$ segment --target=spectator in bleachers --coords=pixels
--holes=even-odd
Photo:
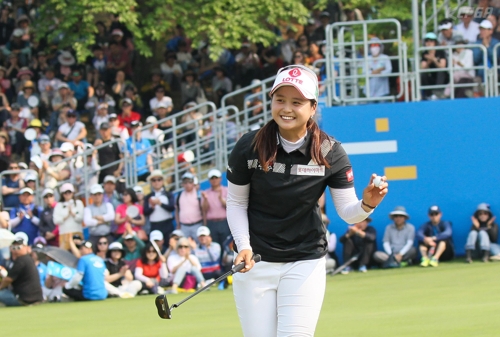
[[[10,219],[9,223],[13,233],[22,232],[26,233],[28,236],[28,244],[32,245],[35,239],[38,235],[38,226],[40,222],[38,215],[42,213],[42,208],[35,205],[34,202],[34,191],[28,187],[22,188],[19,193],[19,198],[20,204],[16,207],[11,209],[10,214]]]
[[[59,232],[58,226],[54,222],[53,218],[53,214],[56,203],[54,196],[54,192],[51,188],[47,188],[42,191],[42,196],[44,203],[44,207],[39,216],[40,220],[38,227],[40,235],[41,236],[46,239],[48,245],[55,246],[59,246],[58,240]]]
[[[354,255],[358,254],[358,260],[351,265],[357,266],[359,272],[367,272],[367,268],[373,263],[373,256],[376,251],[376,232],[375,228],[369,225],[371,218],[366,218],[365,220],[348,227],[347,231],[339,240],[343,245],[343,258],[345,262],[351,259]],[[342,271],[342,274],[348,274],[353,268],[349,266]]]
[[[295,51],[293,55],[293,59],[292,64],[296,64],[305,65],[307,64],[307,60],[306,56],[302,51],[298,50],[296,51]]]
[[[144,105],[141,97],[137,94],[137,90],[134,84],[129,84],[125,86],[124,93],[124,98],[128,98],[132,101],[133,105],[132,110],[137,112],[141,114],[141,116],[145,117]]]
[[[30,45],[28,41],[23,40],[24,31],[20,28],[16,28],[13,32],[11,38],[5,45],[1,47],[2,53],[3,51],[4,56],[8,57],[14,53],[19,58],[19,64],[22,66],[27,66],[29,63],[30,49]]]
[[[375,261],[382,266],[386,265],[386,262],[393,260],[399,265],[402,263],[410,263],[417,257],[417,251],[413,245],[415,237],[415,229],[413,225],[407,222],[409,216],[404,207],[398,205],[388,216],[395,222],[387,226],[384,233],[383,244],[384,251],[376,251],[373,257]]]
[[[107,55],[106,74],[108,84],[111,84],[116,75],[116,73],[120,70],[124,71],[126,75],[130,76],[132,72],[131,68],[128,54],[125,48],[115,41],[111,41],[109,45],[109,50]]]
[[[181,229],[186,237],[190,237],[196,241],[198,240],[197,231],[199,227],[203,224],[203,218],[201,201],[194,181],[195,177],[192,173],[187,172],[182,175],[182,184],[183,190],[177,195],[176,204],[176,212],[175,217],[176,219],[177,229]]]
[[[77,200],[75,197],[75,191],[74,186],[70,183],[65,183],[60,188],[61,197],[59,202],[55,206],[53,214],[53,222],[59,225],[59,244],[60,248],[68,250],[70,247],[70,241],[73,235],[78,235],[83,236],[82,232],[83,230],[82,224],[84,213],[84,206],[81,200]]]
[[[135,134],[135,141],[132,140],[132,138],[127,139],[126,144],[127,150],[129,154],[134,154],[136,157],[135,163],[136,165],[133,172],[137,175],[139,181],[145,181],[153,170],[153,162],[150,142],[146,139],[142,138],[142,133],[140,129],[142,127],[142,123],[136,120],[131,123],[131,127]]]
[[[308,62],[309,64],[313,65],[315,61],[319,60],[324,58],[324,55],[321,54],[320,47],[320,43],[318,42],[312,42],[309,47],[309,50],[307,54],[309,55]]]
[[[76,62],[76,61],[73,55],[68,51],[61,51],[58,56],[57,60],[59,64],[59,69],[56,69],[57,75],[61,80],[65,82],[69,82],[71,80],[72,70],[72,66],[74,66]]]
[[[95,184],[90,187],[91,204],[85,207],[83,220],[85,224],[85,226],[89,228],[89,241],[95,246],[97,246],[98,242],[101,237],[105,237],[109,242],[113,240],[111,229],[111,225],[115,217],[115,211],[112,204],[108,202],[104,202],[103,198],[104,190],[100,184]]]
[[[470,68],[474,67],[473,56],[473,51],[469,49],[463,48],[455,48],[453,52],[452,59],[454,71],[453,72],[453,80],[455,84],[473,83],[475,75],[475,70]],[[472,86],[470,87],[461,87],[455,88],[455,98],[473,97]],[[449,85],[445,90],[445,96],[449,97],[451,94],[451,88]],[[458,40],[457,43],[459,45],[466,43],[463,39],[462,41]]]
[[[264,99],[264,93],[262,92],[262,88],[261,84],[262,84],[261,80],[257,79],[253,79],[255,80],[252,80],[251,85],[253,86],[250,93],[246,94],[244,98],[244,107],[247,108],[255,101],[258,100],[263,101]]]
[[[172,90],[178,90],[180,82],[183,72],[181,65],[177,61],[176,53],[174,52],[166,51],[164,55],[164,62],[160,63],[160,67],[162,74],[163,78],[165,82],[169,83]]]
[[[26,187],[30,188],[31,190],[36,191],[36,187],[37,175],[33,174],[32,172],[28,172],[24,177],[23,179]]]
[[[159,83],[154,89],[154,91],[155,97],[151,98],[149,102],[149,106],[151,111],[155,111],[157,108],[159,103],[162,102],[166,103],[169,108],[172,107],[173,109],[173,104],[172,99],[168,96],[165,95],[165,89],[163,85]]]
[[[167,118],[172,111],[172,106],[165,102],[160,102],[157,106],[156,111],[155,109],[154,113],[159,121],[160,120]],[[159,123],[158,125],[158,129],[161,130],[164,135],[164,139],[168,140],[173,138],[172,129],[172,120],[166,120],[164,121]],[[166,145],[165,143],[165,148],[171,147],[171,143],[167,143]]]
[[[428,211],[429,221],[422,225],[417,232],[417,239],[419,243],[419,249],[422,257],[420,266],[426,267],[430,265],[434,268],[438,266],[439,261],[447,261],[453,259],[454,255],[454,249],[452,237],[452,230],[451,223],[448,221],[442,220],[442,213],[438,206],[431,206]]]
[[[26,80],[22,86],[22,91],[20,91],[17,97],[17,102],[21,107],[21,117],[23,117],[30,121],[35,118],[39,118],[39,109],[38,102],[36,106],[32,106],[27,102],[33,97],[37,98],[36,99],[39,103],[39,97],[37,93],[35,93],[35,88],[34,83],[30,80]]]
[[[59,182],[68,179],[71,175],[71,171],[69,166],[67,162],[63,161],[64,156],[62,152],[58,149],[53,149],[49,157],[50,162],[43,160],[43,168],[45,172],[45,179],[44,186],[55,190]]]
[[[474,214],[471,218],[472,224],[471,229],[468,235],[465,247],[466,251],[466,262],[472,263],[472,259],[478,247],[482,252],[482,262],[488,262],[490,254],[491,243],[497,243],[498,237],[498,226],[495,222],[496,218],[491,211],[490,206],[485,203],[478,204],[478,206]],[[494,255],[497,255],[498,251],[494,251]]]
[[[158,129],[158,121],[156,117],[154,116],[149,116],[146,120],[146,127],[147,128],[142,131],[142,137],[150,142],[151,146],[154,146],[155,144],[163,142],[165,135],[162,131]]]
[[[48,107],[56,95],[59,87],[62,82],[61,80],[55,77],[55,72],[53,68],[49,67],[44,70],[44,77],[38,81],[38,90],[41,96],[42,100]]]
[[[218,278],[222,273],[220,262],[221,261],[222,253],[221,244],[212,241],[211,232],[209,228],[205,226],[202,226],[198,228],[197,232],[199,244],[195,247],[194,251],[195,255],[199,260],[201,265],[201,271],[205,280],[214,279]]]
[[[438,45],[443,46],[453,45],[457,44],[457,41],[463,41],[464,39],[462,35],[458,31],[453,29],[453,23],[452,19],[443,19],[439,24]]]
[[[95,254],[105,260],[107,257],[108,248],[110,240],[109,240],[107,236],[99,236],[97,240],[95,246],[94,244],[95,250]]]
[[[65,118],[64,114],[66,113],[68,109],[75,110],[77,107],[78,101],[74,98],[73,93],[69,88],[68,83],[62,82],[58,87],[57,93],[52,100],[52,113],[50,117],[50,122],[49,131],[56,130],[58,126],[64,123],[61,118]]]
[[[105,275],[106,267],[103,259],[97,256],[93,252],[92,245],[89,241],[85,241],[78,247],[81,255],[78,261],[77,268],[77,272],[72,279],[67,282],[63,290],[63,293],[77,301],[96,300],[102,300],[106,299],[108,294],[105,285]],[[82,282],[81,288],[77,285]]]
[[[167,285],[168,272],[165,257],[157,252],[151,243],[147,243],[140,258],[137,262],[134,274],[136,280],[138,280],[142,282],[145,289],[152,294],[163,294],[164,290],[160,288]]]
[[[108,112],[108,104],[106,103],[101,103],[97,106],[96,111],[97,112],[94,116],[92,120],[93,125],[95,130],[100,130],[100,127],[102,123],[108,122],[108,117],[109,119]],[[99,140],[100,138],[100,133],[99,132],[96,136]]]
[[[97,151],[99,165],[104,168],[100,169],[98,182],[101,183],[103,182],[105,177],[109,175],[116,177],[120,177],[123,167],[123,162],[117,163],[108,167],[103,167],[113,163],[117,162],[124,157],[119,144],[120,143],[115,142],[111,143],[112,139],[112,130],[110,124],[107,122],[103,122],[100,126],[99,130],[100,138],[96,140],[95,145],[97,147],[101,145],[109,142],[109,146],[100,147]]]
[[[493,27],[492,23],[488,20],[483,20],[480,25],[480,37],[477,41],[478,44],[482,44],[487,50],[487,68],[492,68],[494,60],[493,56],[494,50],[494,46],[500,42],[500,41],[492,37],[493,31]],[[484,62],[483,51],[478,48],[474,48],[473,51],[474,65],[479,66],[485,66]],[[483,69],[478,69],[475,74],[483,79],[485,75]],[[497,59],[500,58],[500,48],[497,48],[496,52],[497,56]]]
[[[434,71],[432,72],[425,72],[421,73],[421,82],[422,86],[439,85],[443,85],[443,88],[429,89],[423,90],[423,99],[434,99],[436,95],[433,93],[440,90],[444,90],[444,86],[448,81],[447,71]],[[420,69],[442,69],[447,67],[447,60],[446,53],[442,50],[432,50],[423,51],[420,63]],[[424,40],[424,47],[433,47],[437,46],[437,35],[431,32],[426,34]]]
[[[50,137],[47,135],[41,135],[38,139],[38,143],[40,147],[40,152],[38,155],[42,160],[43,161],[49,161],[50,154],[52,153],[51,148]]]
[[[183,76],[183,80],[181,83],[181,100],[183,105],[190,101],[196,101],[197,98],[201,96],[201,91],[203,90],[200,85],[197,81],[197,76],[195,72],[191,70],[186,70]]]
[[[92,117],[96,114],[96,110],[100,104],[107,104],[108,114],[116,113],[115,108],[116,103],[112,96],[106,93],[105,85],[104,82],[99,82],[95,88],[94,94],[88,100],[85,106],[89,112],[91,117]]]
[[[108,284],[105,285],[109,295],[113,295],[125,298],[134,297],[141,290],[142,286],[141,281],[135,280],[127,264],[123,259],[125,252],[121,243],[117,242],[113,242],[109,246],[107,254],[107,259],[105,260],[107,271],[105,279]]]
[[[68,86],[72,91],[78,103],[77,108],[78,111],[83,111],[85,103],[87,102],[88,98],[92,96],[93,92],[92,88],[86,80],[82,80],[82,75],[80,70],[73,70],[71,77],[71,81],[68,82]]]
[[[117,114],[113,113],[109,114],[108,115],[108,121],[111,127],[111,133],[113,138],[120,138],[123,143],[127,142],[126,141],[129,137],[129,133],[127,128],[120,124]]]
[[[286,32],[286,38],[280,43],[281,47],[280,52],[281,50],[281,56],[285,64],[287,65],[292,63],[293,55],[293,54],[296,49],[295,34],[296,34],[294,30],[290,27],[289,27]],[[310,34],[306,36],[310,37]]]
[[[38,51],[35,57],[32,57],[32,64],[31,69],[33,70],[34,74],[34,79],[39,81],[45,75],[45,71],[49,68],[51,68],[51,67],[48,63],[47,58],[47,54],[43,51]],[[57,90],[57,86],[55,86],[53,90]],[[55,75],[55,70],[53,67],[54,73]]]
[[[196,135],[202,126],[203,122],[203,116],[197,109],[193,109],[198,105],[194,102],[187,102],[183,108],[184,110],[191,109],[188,113],[184,114],[181,119],[181,123],[186,125],[182,128],[182,133],[184,136],[181,140],[181,145],[185,146],[187,144],[192,147],[196,139]]]
[[[112,92],[114,96],[120,99],[124,97],[125,95],[125,88],[128,86],[133,85],[132,81],[126,79],[126,76],[124,71],[120,70],[118,70],[115,76],[114,83],[112,86]]]
[[[163,80],[161,74],[161,70],[156,69],[151,72],[151,80],[142,86],[140,90],[141,95],[144,102],[150,102],[151,99],[155,97],[155,91],[158,86],[162,86],[165,92],[170,91],[170,85]],[[150,111],[155,110],[149,106]]]
[[[258,56],[252,49],[252,45],[248,42],[242,43],[240,52],[235,56],[237,80],[236,84],[238,84],[242,87],[248,86],[254,78],[259,78],[260,74],[260,61]]]
[[[16,77],[19,70],[20,70],[19,59],[18,55],[14,53],[13,53],[8,56],[8,57],[6,77],[10,80],[13,85],[16,80]],[[15,89],[14,87],[11,89]]]
[[[195,255],[191,254],[191,249],[189,240],[184,237],[178,239],[176,248],[177,254],[171,254],[167,261],[168,271],[173,274],[173,282],[171,292],[175,294],[178,292],[178,288],[183,282],[188,273],[192,275],[196,278],[196,282],[200,284],[201,288],[205,286],[205,281],[202,273],[201,272],[201,265],[198,258]]]
[[[132,135],[132,122],[141,120],[141,116],[138,112],[132,111],[133,105],[132,99],[126,98],[122,100],[121,104],[121,108],[122,110],[120,115],[118,115],[118,119],[121,125],[122,125],[127,128],[129,135]]]
[[[386,54],[382,54],[384,49],[380,39],[374,36],[369,42],[369,53],[367,69],[368,74],[373,75],[389,75],[392,71],[392,66],[389,58]],[[390,95],[389,81],[389,77],[369,77],[370,92],[366,93],[366,87],[364,88],[364,92],[367,97],[381,97]]]
[[[66,122],[59,126],[55,139],[60,143],[67,142],[74,144],[77,142],[82,141],[87,137],[87,130],[84,124],[77,120],[77,114],[75,110],[68,110],[66,113]]]
[[[102,183],[103,183],[104,192],[103,196],[103,200],[104,202],[108,202],[112,204],[115,210],[122,201],[116,190],[116,179],[117,178],[112,175],[109,175],[105,176]]]
[[[164,254],[163,254],[166,259],[168,264],[168,259],[170,255],[176,255],[177,253],[176,248],[179,238],[184,237],[184,233],[180,230],[179,229],[175,229],[170,235],[167,248]]]
[[[128,188],[122,193],[123,203],[116,207],[115,212],[115,224],[117,227],[115,235],[121,235],[124,233],[129,233],[133,231],[135,235],[141,239],[147,240],[147,236],[142,228],[145,224],[145,219],[143,210],[142,206],[138,204],[138,198],[135,191],[131,188]],[[131,218],[127,213],[127,209],[132,206],[137,207],[139,211],[139,215],[135,218]]]
[[[18,207],[20,203],[19,200],[19,192],[25,187],[24,182],[21,178],[20,174],[10,174],[2,177],[2,193],[3,207],[11,208],[14,207]],[[15,162],[11,162],[9,165],[8,170],[19,171],[20,169],[19,165]]]
[[[500,28],[498,25],[498,16],[496,15],[490,14],[486,19],[490,21],[492,23],[493,29],[492,37],[498,40],[500,40]]]
[[[21,118],[20,115],[21,108],[18,103],[14,103],[11,107],[10,114],[10,118],[5,121],[4,125],[8,132],[10,138],[10,142],[12,149],[12,153],[17,155],[23,153],[26,145],[26,141],[24,137],[24,133],[28,126],[28,122],[25,118]]]
[[[132,272],[135,270],[136,263],[140,258],[143,251],[145,247],[145,242],[138,238],[136,233],[129,227],[126,230],[118,240],[118,242],[124,244],[124,250],[125,252],[124,259]]]
[[[28,247],[28,236],[24,233],[20,232],[16,234],[15,240],[10,247],[10,251],[12,259],[12,264],[8,270],[8,275],[2,278],[0,285],[0,302],[7,306],[13,306],[30,305],[43,302],[43,295],[38,271],[34,262],[30,254],[30,247]],[[8,289],[12,286],[12,290]]]
[[[92,86],[96,87],[100,81],[106,80],[106,74],[107,58],[104,53],[103,47],[99,45],[99,41],[96,40],[97,45],[92,48],[93,57],[89,58],[87,65],[87,82]],[[96,24],[98,28],[100,26]]]
[[[138,185],[137,185],[133,187],[133,189],[137,196],[138,202],[138,204],[144,208],[144,191],[142,187]],[[148,224],[145,224],[144,231],[149,231],[149,229],[146,229],[146,225]]]
[[[465,40],[469,44],[474,44],[477,40],[477,38],[480,32],[479,29],[479,23],[473,21],[474,10],[471,6],[468,12],[463,14],[461,18],[461,22],[456,27],[456,31],[462,35]]]
[[[12,11],[12,7],[11,7],[10,3],[5,3],[5,2],[0,5],[0,46],[6,45],[8,42],[15,28],[15,20],[10,16]]]

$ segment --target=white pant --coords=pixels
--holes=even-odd
[[[247,273],[236,273],[233,277],[233,290],[239,317],[245,337],[273,337],[296,336],[313,336],[319,316],[324,296],[326,279],[325,270],[325,257],[319,259],[300,261],[289,263],[281,263],[259,262]]]
[[[118,287],[116,287],[111,284],[107,282],[105,282],[105,286],[107,291],[109,295],[121,296],[125,293],[129,293],[134,296],[140,291],[142,287],[142,283],[141,282],[137,280],[132,280],[134,281],[127,282],[123,281],[122,285]]]

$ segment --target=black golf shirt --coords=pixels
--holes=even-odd
[[[330,165],[330,168],[313,164],[309,152],[312,137],[307,135],[304,144],[297,150],[287,153],[279,142],[279,136],[276,161],[266,174],[258,163],[258,154],[254,152],[252,143],[257,131],[253,131],[244,135],[237,143],[230,156],[227,172],[227,180],[236,185],[250,185],[248,212],[250,241],[253,251],[261,255],[263,261],[274,262],[290,262],[320,258],[327,254],[326,228],[322,222],[320,210],[317,202],[327,186],[338,189],[351,188],[354,182],[350,161],[340,143],[331,138],[322,143],[322,153]]]

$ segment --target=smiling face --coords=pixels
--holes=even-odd
[[[311,104],[310,100],[303,97],[297,89],[291,86],[282,86],[276,90],[272,98],[271,111],[272,109],[272,117],[279,127],[279,131],[282,137],[290,141],[296,141],[305,135],[308,121],[316,113],[316,104]]]

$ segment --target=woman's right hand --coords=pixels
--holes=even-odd
[[[243,249],[245,250],[240,251],[234,261],[234,265],[238,265],[240,263],[244,261],[245,263],[245,268],[244,268],[239,272],[244,273],[245,273],[252,269],[256,262],[252,259],[253,255],[253,254],[252,250],[247,249]]]
[[[478,220],[475,216],[472,216],[471,219],[472,222],[474,227],[476,227],[478,230],[480,226],[480,224]]]
[[[152,288],[154,285],[154,283],[152,281],[148,280],[149,281],[145,282],[146,287],[148,288]]]

